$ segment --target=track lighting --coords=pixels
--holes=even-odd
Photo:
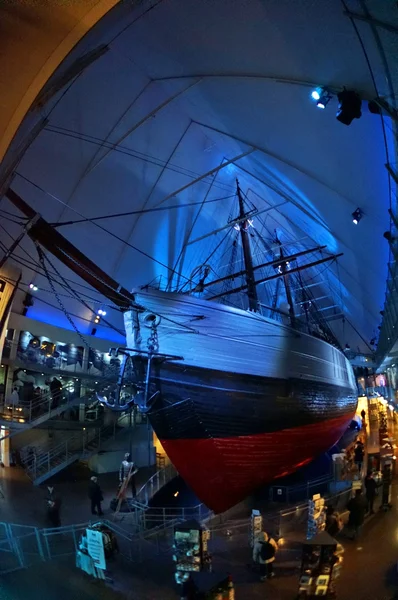
[[[357,208],[352,214],[352,220],[355,225],[357,225],[361,219],[363,215],[363,214],[360,208]]]
[[[318,108],[323,109],[324,109],[332,97],[332,95],[327,89],[322,87],[319,87],[314,90],[313,90],[311,94],[311,98],[315,101]]]
[[[336,116],[337,120],[346,125],[350,125],[355,117],[358,119],[362,116],[361,107],[362,102],[360,97],[358,93],[354,91],[345,89],[337,95],[339,103],[339,107]]]

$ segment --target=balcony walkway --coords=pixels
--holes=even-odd
[[[86,386],[86,392],[81,396],[75,393],[73,383],[63,386],[58,399],[54,400],[53,395],[51,392],[38,399],[12,406],[7,400],[0,409],[0,425],[9,428],[8,433],[0,437],[0,440],[16,435],[26,430],[38,426],[52,418],[60,415],[70,409],[81,404],[87,404],[96,401],[95,388],[91,381],[91,386]],[[100,382],[104,384],[104,378]]]

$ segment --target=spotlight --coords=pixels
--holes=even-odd
[[[361,219],[363,215],[363,214],[360,208],[357,208],[352,214],[352,220],[355,225],[357,225]]]
[[[311,94],[311,98],[316,102],[317,107],[321,109],[325,109],[326,106],[332,97],[332,95],[327,89],[322,87],[319,87],[314,90],[313,90]]]
[[[30,289],[34,291],[38,291],[38,287],[32,283],[30,283],[29,286]]]
[[[355,117],[358,119],[362,116],[361,108],[362,102],[360,97],[358,93],[354,91],[345,89],[337,95],[339,102],[339,106],[338,111],[336,115],[337,120],[346,125],[350,125]]]
[[[320,100],[321,94],[322,89],[320,88],[316,88],[318,89],[313,90],[311,94],[311,98],[316,101]]]

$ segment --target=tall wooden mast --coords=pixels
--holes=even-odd
[[[237,192],[239,203],[239,219],[244,219],[240,225],[240,233],[242,242],[245,270],[245,276],[247,288],[247,292],[249,303],[249,309],[253,311],[258,311],[258,299],[255,279],[253,265],[249,235],[249,229],[250,225],[247,219],[245,219],[246,214],[242,195],[238,180],[236,180],[237,188]]]

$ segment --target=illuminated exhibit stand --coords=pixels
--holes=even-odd
[[[344,549],[339,543],[326,532],[322,531],[303,544],[303,548],[299,588],[297,600],[310,600],[321,597],[329,599],[335,598],[335,589],[336,581],[340,574]]]

